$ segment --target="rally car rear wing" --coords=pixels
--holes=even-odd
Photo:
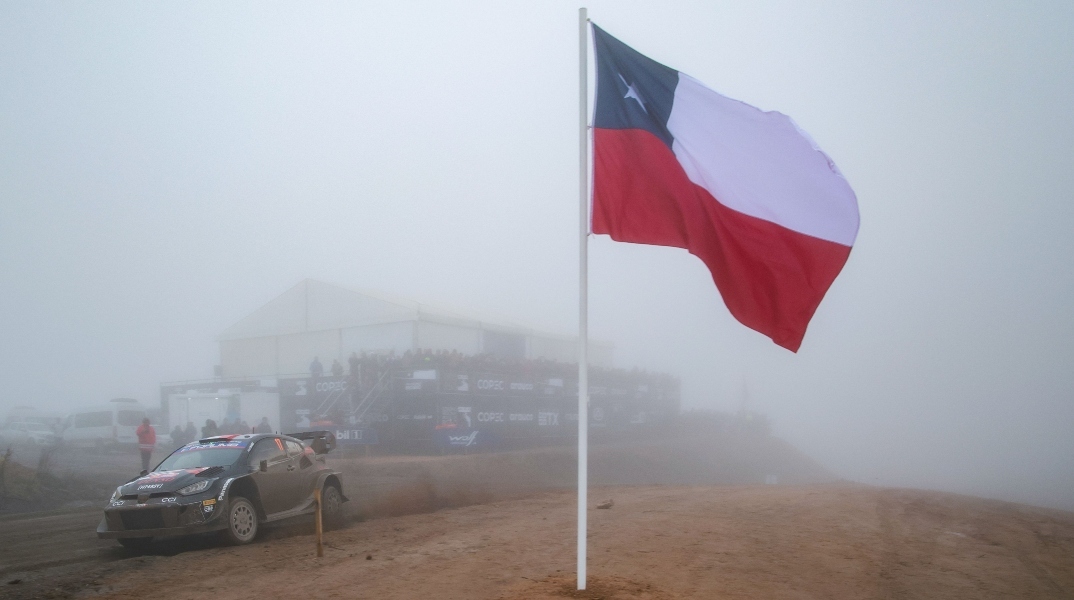
[[[336,448],[337,445],[336,438],[332,432],[322,430],[318,431],[314,431],[291,433],[284,434],[290,437],[304,441],[313,449],[316,454],[322,455],[327,453]]]

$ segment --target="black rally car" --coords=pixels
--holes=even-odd
[[[183,535],[216,531],[229,543],[242,544],[253,541],[260,524],[315,512],[314,490],[322,490],[322,517],[327,527],[338,526],[343,521],[342,504],[345,500],[340,473],[327,468],[324,455],[336,445],[332,434],[322,431],[309,433],[227,435],[212,437],[187,444],[173,452],[152,471],[117,488],[105,509],[103,518],[97,529],[98,538],[114,538],[128,548],[146,548],[153,537]]]

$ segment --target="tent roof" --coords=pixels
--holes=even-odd
[[[446,324],[563,339],[571,339],[563,335],[539,332],[508,320],[492,320],[474,317],[461,312],[367,290],[357,291],[310,279],[305,279],[230,327],[218,336],[220,341],[329,330],[383,323],[421,320]]]

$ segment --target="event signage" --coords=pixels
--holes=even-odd
[[[335,435],[337,443],[341,446],[371,445],[379,443],[376,429],[372,428],[356,428],[330,427],[326,429]]]
[[[438,380],[422,378],[418,379],[412,378],[398,378],[393,383],[396,390],[405,394],[432,393],[437,392],[438,386]]]
[[[458,428],[438,431],[438,442],[443,447],[451,449],[459,449],[479,447],[484,448],[496,446],[499,442],[499,440],[492,431],[481,429],[468,429]]]
[[[493,434],[502,446],[533,437],[545,439],[576,436],[577,418],[576,397],[577,381],[568,377],[559,378],[524,372],[495,373],[482,368],[473,370],[414,369],[387,369],[380,378],[367,380],[332,376],[202,382],[161,385],[162,403],[176,393],[229,393],[236,404],[233,412],[239,415],[239,394],[248,391],[278,395],[280,431],[332,430],[342,446],[379,443],[403,447],[487,447]],[[610,430],[628,430],[664,420],[678,409],[677,383],[669,378],[647,380],[643,374],[626,377],[603,376],[591,383],[591,409],[589,427]],[[478,431],[472,439],[461,439]]]

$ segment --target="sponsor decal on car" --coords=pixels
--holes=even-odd
[[[205,467],[183,469],[164,471],[155,471],[148,474],[137,479],[136,482],[143,483],[162,483],[171,481],[186,473],[195,474],[199,473],[205,469]]]
[[[235,478],[230,478],[225,481],[217,498],[217,500],[222,502],[226,494],[228,488],[230,484]],[[212,511],[211,507],[207,507],[208,509],[206,512]]]
[[[205,443],[193,443],[179,449],[177,452],[185,452],[219,448],[244,448],[250,443],[245,440],[229,440],[227,441],[217,441]]]
[[[147,484],[139,485],[137,488],[138,491],[154,489],[158,489],[162,487],[164,483],[156,483],[154,484]]]

